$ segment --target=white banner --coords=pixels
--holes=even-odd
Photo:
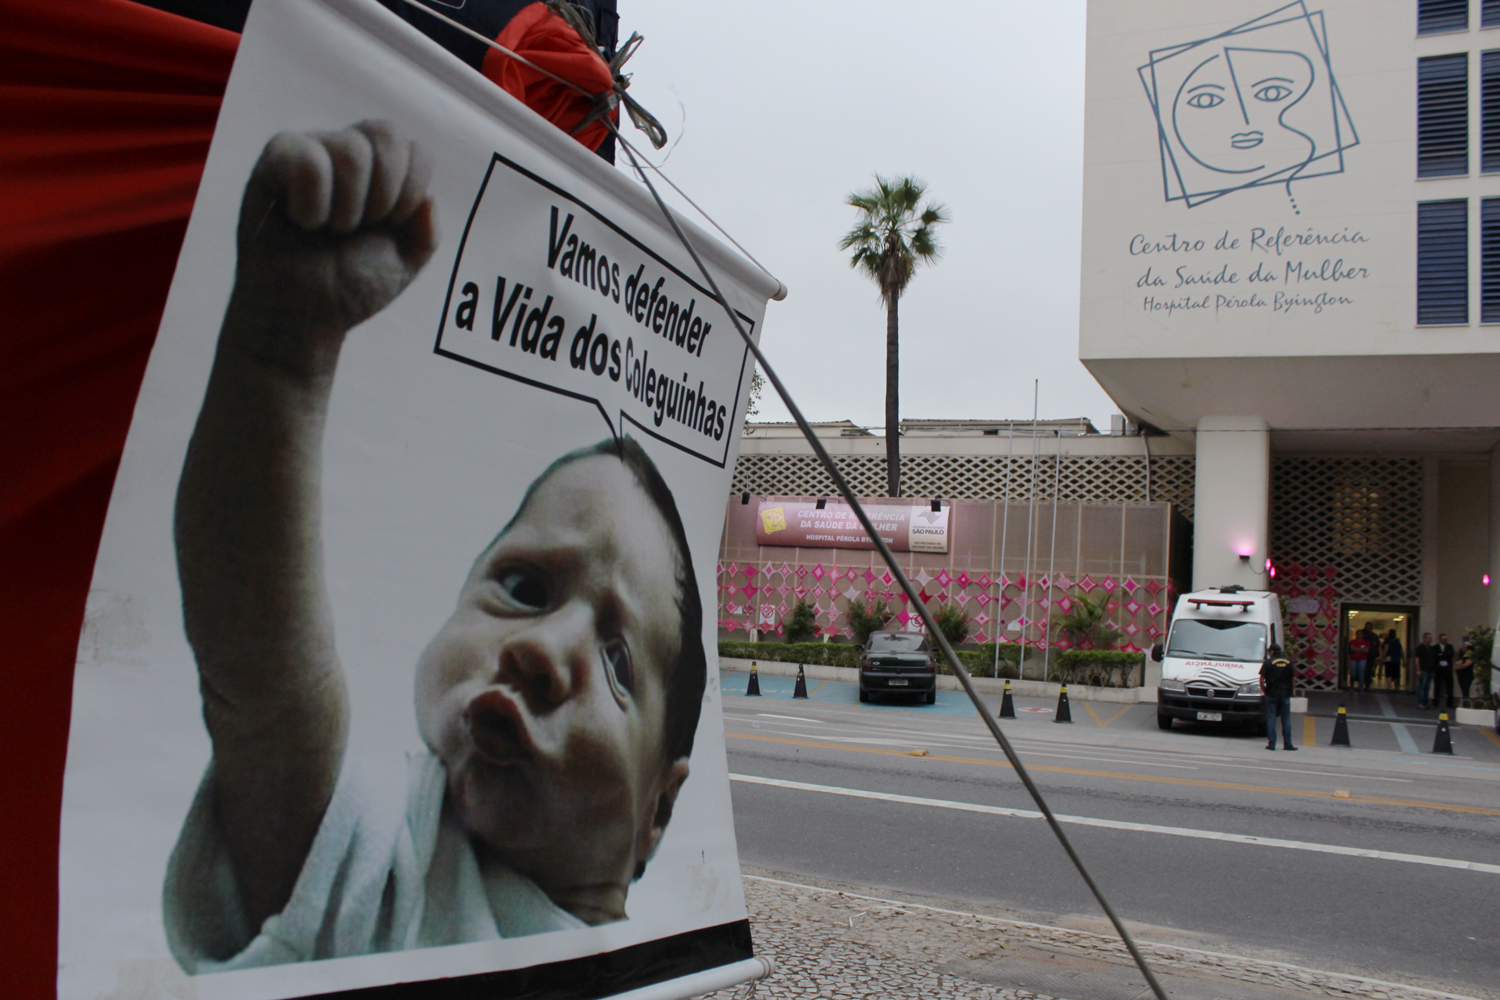
[[[714,566],[751,373],[749,355],[646,191],[370,0],[260,0],[247,24],[119,472],[97,562],[76,673],[60,847],[59,999],[269,1000],[422,982],[422,995],[600,996],[747,961],[752,955],[736,857],[715,664]],[[775,283],[683,223],[743,324],[756,334]]]

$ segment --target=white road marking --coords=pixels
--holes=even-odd
[[[1419,754],[1419,750],[1406,725],[1394,722],[1390,724],[1402,753],[1415,755]],[[1383,716],[1394,719],[1397,715],[1386,694],[1377,694],[1376,699]]]
[[[797,717],[767,713],[757,713],[760,717],[780,719],[794,721],[802,723],[820,724],[827,724],[820,720],[802,717]]]
[[[1195,829],[1057,814],[1056,819],[1063,823],[1143,833],[1150,833],[1254,846],[1269,847],[1426,865],[1496,874],[1500,874],[1500,865],[1411,854]],[[730,780],[780,788],[1025,819],[1042,819],[1042,814],[1036,811],[805,783],[731,773]]]

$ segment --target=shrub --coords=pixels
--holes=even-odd
[[[1016,644],[1001,644],[999,648],[1000,653],[998,675],[995,671],[996,662],[995,643],[981,644],[977,649],[955,650],[956,655],[965,668],[972,676],[1016,679],[1019,677],[1018,666],[1021,654],[1021,647]],[[939,673],[951,674],[952,672],[944,661],[939,658],[938,665]]]
[[[1115,644],[1124,634],[1107,619],[1108,594],[1101,594],[1095,599],[1085,594],[1069,595],[1073,605],[1068,612],[1057,618],[1055,624],[1059,633],[1075,644],[1089,643],[1096,649],[1107,649]]]
[[[1055,661],[1059,681],[1094,686],[1123,688],[1133,686],[1133,675],[1135,668],[1144,662],[1145,653],[1101,650],[1069,650],[1060,654]]]
[[[810,643],[816,636],[815,618],[817,614],[805,598],[798,600],[789,615],[783,621],[785,642],[789,644]]]
[[[847,612],[847,620],[853,632],[856,645],[861,648],[865,645],[871,633],[883,629],[893,615],[887,603],[882,597],[871,604],[866,602],[863,598],[855,598],[850,602]]]
[[[1480,625],[1468,628],[1465,632],[1464,641],[1469,646],[1471,659],[1475,662],[1474,681],[1471,691],[1480,699],[1489,698],[1491,691],[1491,676],[1493,668],[1493,651],[1495,636],[1495,628]]]
[[[960,605],[945,603],[939,606],[933,615],[940,631],[950,644],[955,647],[964,641],[970,630],[970,622]]]
[[[775,662],[784,662],[857,668],[862,648],[851,645],[814,642],[796,643],[768,642],[754,643],[720,640],[719,645],[719,656]]]

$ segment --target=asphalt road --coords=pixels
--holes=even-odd
[[[1299,753],[1267,752],[1260,738],[1201,726],[1158,731],[1153,707],[1073,702],[1073,725],[1053,724],[1051,704],[1018,698],[1019,718],[1005,727],[1075,845],[1117,910],[1148,938],[1455,991],[1491,993],[1500,985],[1500,742],[1481,729],[1455,728],[1452,758],[1412,749],[1434,733],[1414,722],[1352,722],[1353,749],[1329,748],[1332,719],[1294,719]],[[724,677],[726,734],[741,858],[763,868],[1001,909],[1036,921],[1096,925],[1100,910],[972,709],[958,693],[941,692],[938,705],[860,705],[851,684],[815,683],[811,700],[791,701],[791,679],[761,675],[764,698],[743,698],[743,674]]]

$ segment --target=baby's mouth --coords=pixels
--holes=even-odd
[[[1263,133],[1259,131],[1244,132],[1234,134],[1231,139],[1231,146],[1236,149],[1251,149],[1260,145],[1264,138]]]
[[[475,697],[466,709],[465,718],[471,741],[478,755],[490,763],[503,766],[517,764],[533,758],[535,748],[516,702],[500,690],[491,689]]]

